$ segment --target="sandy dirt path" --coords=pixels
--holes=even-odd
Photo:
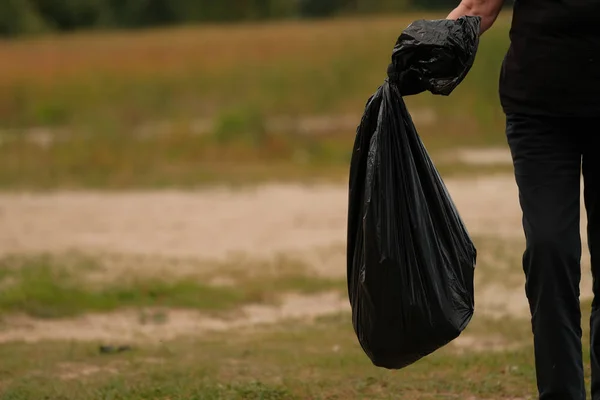
[[[62,192],[53,194],[0,194],[0,254],[38,252],[60,252],[70,250],[209,259],[223,258],[237,253],[243,253],[260,257],[345,243],[347,202],[347,188],[343,186],[268,185],[251,189],[234,191],[222,189],[192,192],[178,191],[117,193]],[[521,236],[520,213],[513,177],[503,175],[476,179],[453,179],[447,181],[448,188],[471,233],[475,235],[488,235],[512,238]]]
[[[57,253],[73,250],[81,252],[147,256],[180,257],[207,260],[219,260],[241,254],[261,259],[283,254],[301,255],[309,261],[320,249],[335,248],[333,257],[326,262],[313,261],[316,272],[341,277],[345,275],[345,245],[347,201],[347,188],[343,186],[264,185],[251,189],[236,190],[214,189],[194,192],[172,191],[117,193],[63,192],[51,194],[0,194],[0,255],[46,252]],[[203,330],[224,329],[277,320],[288,317],[311,317],[349,309],[345,298],[328,295],[324,297],[289,299],[280,306],[245,309],[238,321],[225,323],[191,313],[173,314],[166,325],[158,327],[140,325],[134,312],[94,316],[64,321],[49,321],[15,320],[0,330],[0,341],[29,337],[33,340],[65,338],[82,340],[139,335],[165,339],[174,334],[195,333]],[[514,179],[510,174],[469,179],[449,179],[446,183],[471,234],[515,241],[522,237],[521,216]],[[527,304],[521,283],[510,289],[493,283],[478,290],[477,301],[479,314],[528,316]],[[590,277],[584,272],[582,291],[584,296],[589,295]],[[585,222],[585,216],[582,212],[582,228]]]

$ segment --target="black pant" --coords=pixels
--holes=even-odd
[[[580,182],[582,169],[584,180],[584,201],[588,216],[588,241],[592,262],[594,300],[592,305],[591,330],[592,399],[600,400],[600,118],[578,119],[530,116],[510,114],[507,118],[507,136],[512,155],[523,215],[523,226],[526,238],[526,248],[523,258],[523,266],[526,278],[526,292],[530,306],[534,341],[536,370],[539,393],[542,400],[585,400],[581,337],[581,314],[579,301],[581,272],[580,263],[582,249],[580,234]]]

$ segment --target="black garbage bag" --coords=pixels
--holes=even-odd
[[[447,96],[459,85],[473,64],[479,41],[480,17],[463,17],[457,20],[423,20],[414,22],[400,36],[394,49],[388,77],[367,102],[365,112],[357,131],[350,168],[347,252],[347,278],[353,325],[361,346],[375,366],[391,369],[400,369],[412,364],[456,339],[468,325],[474,313],[474,272],[476,260],[476,249],[446,188],[419,136],[403,100],[403,95],[412,95],[426,91]]]

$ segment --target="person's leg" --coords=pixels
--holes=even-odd
[[[584,189],[584,199],[588,217],[587,235],[592,267],[594,299],[592,305],[592,314],[590,323],[591,331],[591,347],[592,393],[592,400],[600,400],[600,135],[595,132],[589,132],[585,140],[583,159]],[[596,120],[591,126],[597,126],[598,120]]]
[[[579,297],[581,247],[580,222],[581,146],[571,124],[561,119],[508,114],[506,134],[513,159],[516,180],[519,190],[519,199],[523,214],[523,224],[526,240],[526,248],[523,258],[523,266],[526,277],[525,290],[529,301],[534,342],[537,383],[541,400],[585,400],[585,389],[582,360],[581,337],[581,317]]]

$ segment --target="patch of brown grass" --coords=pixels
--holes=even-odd
[[[0,64],[0,84],[10,84],[20,80],[40,84],[54,84],[56,79],[72,79],[97,73],[133,74],[137,77],[147,75],[169,75],[183,71],[206,70],[222,70],[243,65],[248,66],[256,63],[267,64],[284,59],[309,63],[328,60],[333,52],[342,50],[351,43],[364,45],[366,40],[364,34],[373,32],[386,34],[396,32],[413,20],[413,15],[403,17],[364,19],[346,19],[308,23],[304,22],[288,22],[265,24],[242,24],[230,26],[207,26],[149,30],[123,33],[89,33],[10,42],[0,42],[0,58],[11,62]]]
[[[11,60],[0,65],[0,186],[23,187],[172,185],[187,182],[230,180],[260,180],[271,177],[291,179],[298,177],[339,174],[341,164],[346,171],[355,128],[333,126],[326,132],[336,140],[295,135],[294,127],[270,129],[270,122],[279,118],[299,119],[315,116],[352,116],[358,125],[367,99],[384,79],[392,48],[400,32],[412,21],[419,18],[435,18],[441,15],[407,14],[403,16],[260,24],[216,25],[108,33],[84,33],[0,42],[0,60]],[[474,144],[492,144],[502,140],[503,121],[497,97],[496,75],[507,43],[505,15],[485,38],[472,71],[450,99],[425,94],[407,99],[410,111],[426,110],[436,121],[417,125],[429,148]],[[59,138],[42,147],[19,139],[31,136],[32,127],[38,127],[49,136]],[[159,129],[165,122],[173,127],[161,137],[141,137],[142,127]],[[192,127],[206,123],[202,136]],[[261,171],[249,174],[244,171],[252,169]]]

